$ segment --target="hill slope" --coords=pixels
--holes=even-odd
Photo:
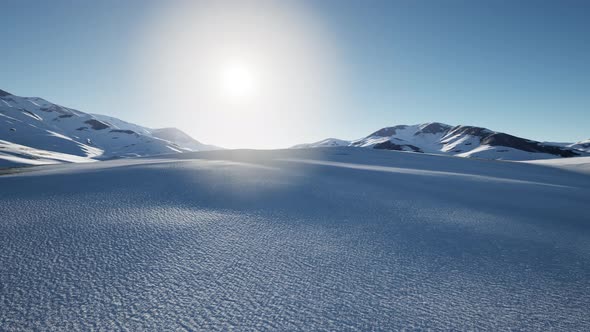
[[[159,136],[160,130],[154,130],[133,124],[111,117],[100,115],[92,115],[49,102],[41,98],[16,96],[0,89],[0,167],[13,165],[79,161],[86,159],[90,161],[133,156],[143,156],[186,151],[209,150],[215,147],[202,144],[175,128],[176,136],[167,135],[165,139]],[[182,136],[182,140],[176,141],[177,136]]]
[[[0,176],[0,289],[2,329],[11,330],[329,330],[342,331],[397,330],[589,330],[590,222],[588,211],[590,176],[537,165],[351,148],[328,148],[275,151],[215,151],[170,155],[158,159],[140,158],[93,163],[46,166],[20,170],[21,174]]]

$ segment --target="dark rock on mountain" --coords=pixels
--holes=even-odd
[[[469,135],[481,137],[484,137],[494,132],[486,128],[479,127],[473,126],[464,126],[460,125],[452,128],[447,134],[448,136],[449,134],[456,135]]]
[[[390,150],[401,151],[406,151],[410,150],[414,152],[424,152],[421,149],[413,145],[408,144],[400,145],[393,143],[390,141],[384,141],[386,142],[379,143],[373,146],[374,149]],[[408,149],[404,149],[404,147],[410,148]]]
[[[91,126],[92,129],[97,130],[102,130],[110,127],[109,125],[101,121],[95,119],[91,119],[84,122],[85,123]]]
[[[528,140],[518,137],[503,133],[494,133],[494,134],[487,136],[481,140],[481,144],[493,146],[500,146],[509,147],[520,150],[530,152],[546,153],[549,154],[558,155],[562,157],[573,157],[581,155],[569,149],[564,149],[559,147],[543,144],[539,142]]]
[[[418,135],[421,133],[428,133],[432,134],[441,133],[448,131],[451,127],[451,126],[445,124],[434,122],[432,123],[426,124],[425,126],[421,127],[422,128],[413,135]]]
[[[368,136],[386,137],[390,136],[395,135],[397,130],[399,130],[404,129],[408,127],[407,125],[397,125],[399,126],[389,127],[383,128],[375,132]]]
[[[51,105],[40,107],[39,110],[50,113],[55,112],[64,115],[68,115],[72,116],[77,113],[73,110],[56,104],[51,104]]]
[[[135,131],[131,130],[124,130],[118,129],[114,129],[109,131],[112,133],[117,133],[134,134],[138,134]]]

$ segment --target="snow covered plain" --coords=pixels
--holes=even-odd
[[[579,172],[586,173],[590,174],[590,157],[576,157],[574,158],[555,159],[543,160],[533,160],[523,161],[523,162],[554,167],[562,168],[567,170]]]
[[[411,329],[508,330],[590,330],[590,175],[541,165],[468,159],[422,154],[345,147],[272,151],[217,151],[180,154],[156,159],[144,158],[26,168],[0,177],[0,330],[321,330],[352,331]]]

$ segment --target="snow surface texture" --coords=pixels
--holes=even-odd
[[[108,116],[88,114],[52,103],[40,98],[15,96],[0,90],[0,167],[91,161],[124,157],[145,156],[179,152],[209,150],[217,148],[198,142],[176,128],[156,129],[149,129]]]
[[[480,160],[345,147],[273,151],[217,151],[178,154],[157,159],[129,159],[81,164],[54,165],[13,170],[0,178],[0,322],[1,330],[314,330],[355,331],[417,329],[472,330],[590,330],[590,218],[589,214],[590,176],[535,164]]]
[[[590,144],[583,144],[586,142],[570,143],[542,143],[494,131],[484,128],[469,126],[452,126],[441,123],[434,122],[416,125],[401,125],[383,128],[361,139],[350,141],[341,140],[332,138],[314,143],[297,145],[292,148],[309,148],[347,146],[426,153],[449,155],[461,157],[500,160],[523,160],[544,159],[587,155],[590,150]]]

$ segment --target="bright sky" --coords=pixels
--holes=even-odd
[[[150,127],[178,127],[202,142],[233,148],[277,148],[331,137],[356,139],[384,126],[435,121],[482,126],[537,140],[574,141],[590,138],[590,1],[542,1],[402,0],[233,1],[107,0],[96,1],[58,0],[3,0],[0,6],[0,28],[2,32],[0,88],[23,96],[40,96],[57,103],[91,113],[105,114]]]

